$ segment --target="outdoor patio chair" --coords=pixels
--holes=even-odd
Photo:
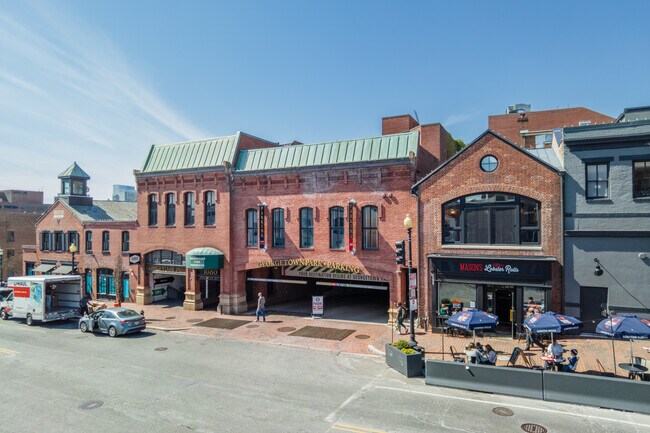
[[[450,346],[450,352],[452,356],[454,362],[465,362],[465,360],[463,356],[461,356],[461,354],[455,350],[454,346]]]

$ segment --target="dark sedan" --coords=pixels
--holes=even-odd
[[[123,308],[109,308],[97,311],[87,316],[83,316],[79,321],[79,329],[83,332],[96,332],[105,333],[112,337],[129,333],[139,332],[146,329],[145,318],[134,310]]]

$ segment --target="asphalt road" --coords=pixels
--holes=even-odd
[[[17,321],[0,321],[0,432],[238,432],[346,432],[367,433],[396,432],[522,432],[521,425],[527,423],[539,424],[551,432],[650,432],[650,416],[586,407],[566,405],[425,386],[422,379],[406,379],[385,366],[382,359],[256,343],[210,339],[178,333],[146,333],[112,339],[106,336],[79,333],[74,323],[29,327]],[[512,410],[512,416],[499,416],[492,412],[496,406]]]

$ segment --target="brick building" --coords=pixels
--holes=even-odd
[[[186,309],[199,309],[218,304],[224,313],[241,313],[253,307],[257,292],[265,293],[271,305],[293,302],[306,306],[312,294],[326,294],[326,303],[375,303],[385,316],[390,303],[405,299],[405,274],[395,263],[394,244],[406,236],[402,221],[407,213],[416,214],[415,199],[409,194],[412,184],[446,158],[455,142],[440,124],[420,125],[410,115],[383,118],[383,136],[315,144],[292,144],[282,146],[241,133],[216,139],[152,147],[142,169],[136,172],[138,193],[139,225],[135,240],[145,263],[132,266],[132,283],[138,287],[137,302],[148,303],[171,297],[182,297]]]
[[[18,190],[2,190],[0,194],[0,282],[14,275],[21,275],[23,266],[22,245],[33,241],[35,234],[35,223],[42,214],[50,206],[43,203],[43,192]]]
[[[531,304],[528,300],[531,296],[536,309],[562,311],[562,170],[556,149],[538,149],[534,155],[489,130],[415,185],[412,191],[417,195],[420,234],[419,265],[420,308],[420,314],[436,318],[439,325],[447,315],[464,308],[476,308],[497,314],[502,330],[515,333]],[[539,150],[545,150],[544,159],[538,158]]]
[[[129,255],[132,233],[136,227],[136,203],[95,200],[87,194],[87,181],[91,178],[75,163],[58,176],[61,181],[61,190],[55,201],[36,223],[36,235],[29,242],[36,240],[36,245],[23,245],[24,272],[27,276],[35,273],[44,274],[62,274],[78,273],[83,274],[85,291],[94,298],[109,299],[135,300],[135,296],[129,289]],[[70,248],[74,244],[76,249],[74,263]]]
[[[554,130],[572,126],[608,123],[614,122],[614,118],[583,107],[568,108],[536,111],[526,111],[522,110],[518,112],[499,115],[492,115],[488,117],[488,128],[515,144],[528,149],[550,148],[552,146]]]

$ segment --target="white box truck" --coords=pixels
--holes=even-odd
[[[24,318],[29,326],[33,325],[36,321],[45,322],[64,320],[80,316],[80,302],[83,296],[81,282],[81,276],[77,275],[69,276],[43,275],[35,276],[9,277],[7,286],[13,290],[13,307],[10,315],[15,318]]]

